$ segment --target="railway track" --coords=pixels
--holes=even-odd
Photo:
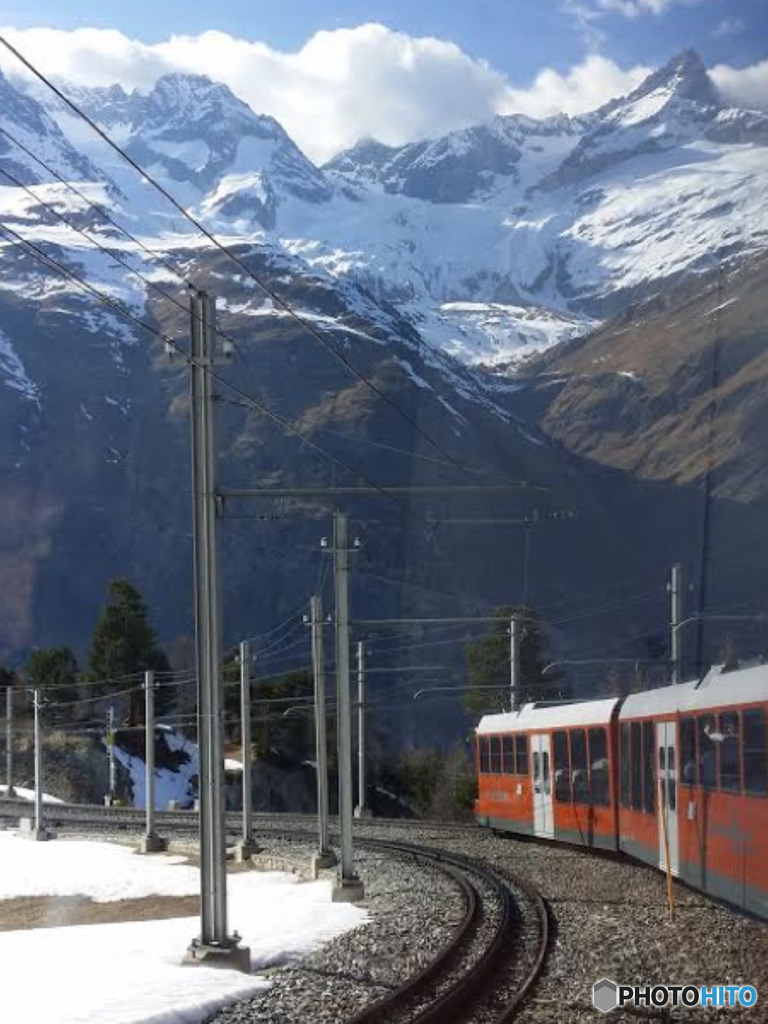
[[[529,883],[512,873],[502,873],[474,860],[449,851],[400,842],[366,839],[360,841],[363,847],[429,863],[451,877],[465,896],[465,913],[449,942],[422,971],[382,998],[357,1013],[347,1024],[440,1024],[446,1021],[480,1024],[509,1024],[536,981],[543,966],[549,942],[548,914],[542,897]]]
[[[404,858],[443,873],[461,891],[465,911],[446,944],[423,969],[349,1019],[348,1024],[441,1024],[447,1021],[470,1024],[507,1024],[515,1018],[517,1010],[536,981],[544,963],[549,940],[549,925],[546,907],[538,891],[516,874],[498,869],[467,856],[446,849],[390,838],[376,838],[371,832],[397,832],[405,828],[441,835],[476,827],[395,819],[370,819],[356,823],[358,847],[395,858]],[[45,805],[46,826],[65,831],[142,831],[146,817],[142,810],[84,805]],[[254,815],[254,831],[306,842],[315,838],[315,815],[259,814]],[[198,813],[191,811],[169,811],[156,814],[157,830],[188,837],[198,830]],[[0,799],[0,827],[32,813],[31,805],[23,801]],[[227,814],[227,832],[237,834],[241,826],[240,814]]]

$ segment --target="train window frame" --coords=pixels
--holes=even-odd
[[[741,759],[741,720],[737,710],[719,712],[718,718],[718,733],[722,737],[719,742],[719,755],[717,759],[718,783],[718,789],[723,792],[740,795],[742,790]],[[726,719],[735,721],[737,730],[734,743],[734,736],[726,736]],[[733,766],[732,758],[735,753],[735,775],[732,771],[726,775],[724,768],[724,762],[731,758],[731,766]],[[725,757],[727,751],[729,758]]]
[[[698,773],[697,734],[696,720],[694,715],[686,715],[680,717],[680,776],[678,780],[679,784],[691,787],[698,786]],[[688,778],[686,770],[689,766],[692,770],[692,777]]]
[[[491,736],[490,755],[490,774],[499,776],[503,774],[502,748],[502,736],[498,734]]]
[[[631,807],[631,738],[630,723],[625,721],[620,723],[619,735],[620,785],[619,803],[621,807],[628,809]]]
[[[643,808],[642,791],[642,781],[643,777],[642,764],[642,722],[633,720],[630,724],[631,750],[630,770],[631,788],[631,809],[636,812],[642,812]]]
[[[696,724],[698,767],[697,775],[700,788],[716,792],[719,773],[719,760],[718,745],[716,741],[711,739],[705,728],[705,723],[709,722],[713,723],[711,735],[717,734],[717,714],[709,712],[696,715]],[[707,773],[704,772],[704,762],[705,748],[701,741],[704,736],[709,744],[714,759],[707,763]],[[711,775],[709,767],[711,762]]]
[[[555,801],[562,804],[571,802],[570,767],[570,760],[567,730],[559,730],[552,733],[552,764],[554,779],[554,797]],[[564,763],[560,758],[564,752]]]
[[[570,763],[571,770],[570,775],[572,798],[572,802],[583,805],[591,803],[591,799],[589,779],[589,764],[587,746],[587,734],[584,728],[569,729]]]
[[[519,776],[528,776],[529,772],[529,752],[528,735],[524,733],[519,733],[516,739],[516,770],[515,774]]]
[[[589,777],[589,786],[591,802],[594,806],[609,807],[611,802],[611,761],[608,746],[608,738],[606,729],[602,726],[588,728],[587,732]],[[605,760],[605,769],[595,770],[595,757]],[[594,751],[593,745],[600,748]],[[602,754],[602,758],[598,755]]]
[[[768,737],[766,731],[766,712],[764,707],[754,707],[741,710],[741,752],[743,787],[744,795],[759,798],[765,798],[768,794]],[[760,734],[762,741],[762,747],[748,747],[746,743],[747,729],[745,722],[746,716],[759,716],[761,724],[760,729]],[[757,772],[748,771],[748,762],[751,764],[756,754],[759,758]],[[759,788],[755,788],[751,781],[754,777],[760,780]]]
[[[481,735],[479,738],[479,752],[480,774],[485,775],[491,774],[490,769],[490,737],[487,735]]]
[[[502,749],[501,747],[502,767],[502,774],[507,775],[515,775],[515,734],[505,734],[501,736]]]
[[[655,766],[656,727],[654,720],[644,720],[642,724],[641,740],[642,750],[642,764],[641,769],[643,793],[642,798],[642,812],[651,815],[656,814],[656,789]]]

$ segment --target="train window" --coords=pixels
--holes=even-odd
[[[762,709],[746,710],[742,716],[742,727],[744,786],[745,792],[754,795],[766,795],[766,727],[765,714]]]
[[[715,716],[697,717],[697,723],[699,758],[699,779],[701,787],[714,788],[716,783],[716,764],[717,738],[716,721]]]
[[[609,806],[609,767],[606,734],[605,729],[601,728],[589,729],[590,781],[592,804],[599,806]]]
[[[490,774],[490,741],[488,736],[481,736],[478,740],[480,752],[480,770],[481,774]]]
[[[654,770],[655,724],[650,721],[642,722],[643,770],[643,810],[651,815],[655,810],[655,793]]]
[[[492,774],[502,774],[502,749],[500,736],[493,736],[491,739],[491,754],[490,759],[491,765],[490,770]]]
[[[620,802],[622,807],[629,807],[630,803],[630,731],[628,723],[622,723],[620,731]]]
[[[570,734],[571,752],[571,761],[573,800],[578,803],[589,803],[590,798],[589,789],[589,780],[587,763],[586,734],[583,729],[572,730]]]
[[[739,751],[740,747],[739,726],[739,718],[737,713],[730,712],[719,716],[720,755],[719,764],[719,786],[721,790],[732,792],[740,792],[741,788],[740,777]]]
[[[542,791],[540,769],[540,760],[538,751],[533,751],[533,769],[534,791],[536,793],[541,793]]]
[[[631,727],[631,804],[633,810],[642,810],[642,757],[641,734],[641,726],[639,722],[632,722]]]
[[[502,737],[502,750],[503,764],[502,766],[504,774],[515,774],[515,768],[514,736],[509,735]]]
[[[528,775],[528,747],[527,736],[521,734],[516,737],[516,773],[519,775]]]
[[[667,798],[670,811],[676,811],[676,788],[675,765],[675,748],[670,745],[667,749],[667,769],[668,787]]]
[[[554,765],[555,787],[555,797],[558,802],[570,802],[569,766],[567,736],[566,732],[554,732]]]
[[[696,760],[695,737],[695,722],[693,718],[681,718],[680,725],[681,757],[682,772],[680,781],[690,786],[696,785]]]

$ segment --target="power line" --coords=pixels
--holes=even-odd
[[[360,371],[312,325],[295,312],[289,303],[284,300],[256,274],[251,270],[245,262],[211,233],[204,225],[188,212],[178,200],[121,147],[89,116],[4,37],[0,34],[0,43],[10,52],[40,81],[46,86],[71,110],[80,118],[145,180],[154,188],[217,249],[231,260],[244,273],[255,282],[257,286],[295,322],[331,354],[333,358],[375,395],[389,406],[456,469],[465,474],[470,472],[443,448],[407,413],[392,399]]]

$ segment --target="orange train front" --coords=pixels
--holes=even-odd
[[[614,699],[548,706],[527,704],[520,711],[484,716],[477,729],[477,762],[479,785],[476,819],[491,828],[622,852],[665,870],[668,862],[672,873],[700,890],[768,918],[768,766],[766,732],[768,705],[768,665],[731,671],[715,666],[703,679]]]

